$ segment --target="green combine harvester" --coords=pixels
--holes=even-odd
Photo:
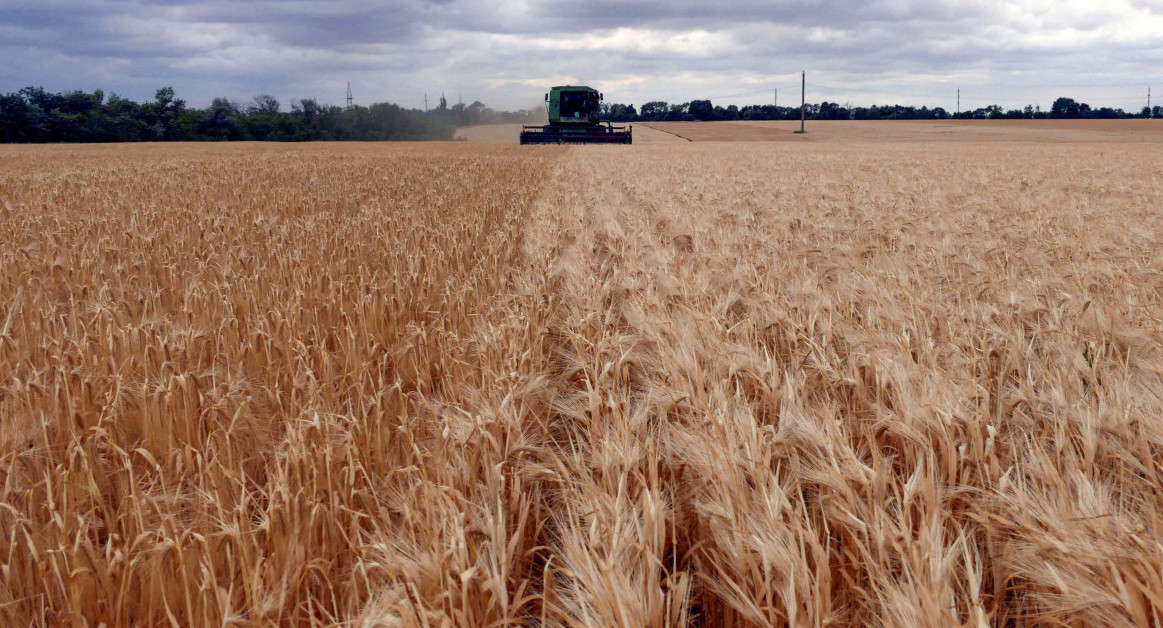
[[[549,124],[542,126],[523,126],[520,136],[520,144],[586,144],[590,143],[613,144],[632,144],[632,126],[615,126],[608,122],[603,123],[600,119],[600,104],[604,96],[596,90],[586,86],[556,86],[545,97]]]

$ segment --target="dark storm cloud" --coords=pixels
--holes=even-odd
[[[817,98],[934,103],[962,86],[975,96],[1013,105],[1052,97],[1054,86],[1125,101],[1152,77],[1162,57],[1163,0],[1127,0],[1101,4],[1087,0],[880,0],[856,3],[833,0],[742,0],[737,2],[598,0],[565,2],[544,0],[260,0],[256,1],[0,0],[0,92],[40,83],[50,89],[103,88],[141,99],[165,83],[197,105],[216,95],[243,97],[267,91],[285,99],[315,95],[334,102],[349,79],[364,101],[387,99],[422,107],[424,92],[453,91],[503,107],[526,106],[550,81],[583,80],[598,83],[627,103],[656,98],[678,101],[711,95],[752,103],[776,85],[791,89],[796,71],[808,68]]]

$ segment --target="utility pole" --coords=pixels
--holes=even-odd
[[[346,98],[347,108],[349,110],[353,108],[353,97],[350,83],[348,81],[347,86]]]
[[[806,132],[805,128],[806,114],[806,71],[803,70],[801,80],[801,128],[799,132],[802,134]]]

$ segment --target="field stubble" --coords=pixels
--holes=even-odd
[[[486,625],[529,623],[580,625],[1157,625],[1163,610],[1161,307],[1163,156],[1138,146],[806,145],[682,146],[558,150],[464,147],[157,148],[23,149],[0,152],[0,414],[0,615],[6,623]]]

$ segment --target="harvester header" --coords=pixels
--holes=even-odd
[[[544,96],[549,124],[542,126],[523,126],[520,138],[520,144],[602,143],[632,144],[632,126],[615,126],[600,119],[601,103],[604,95],[589,86],[555,86]]]

